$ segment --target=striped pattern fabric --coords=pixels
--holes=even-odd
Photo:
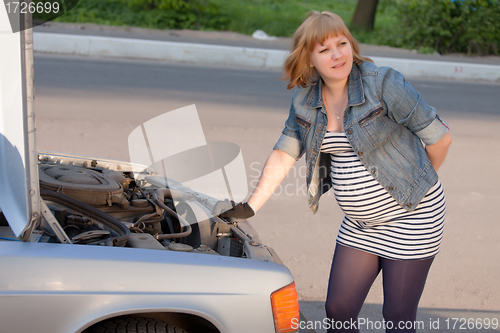
[[[340,207],[346,213],[337,237],[337,243],[362,250],[385,258],[397,260],[420,259],[431,257],[438,254],[443,232],[446,205],[443,190],[439,181],[432,187],[414,211],[408,212],[390,195],[366,169],[353,150],[345,134],[336,132],[327,132],[321,147],[322,153],[331,153],[331,177],[335,196]]]

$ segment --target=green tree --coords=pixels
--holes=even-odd
[[[500,0],[396,0],[395,4],[398,12],[398,16],[400,20],[399,25],[393,32],[394,39],[400,39],[404,47],[419,49],[431,49],[443,53],[450,53],[454,52],[483,54],[498,54],[500,39]]]

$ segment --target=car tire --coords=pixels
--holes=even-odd
[[[148,318],[126,317],[119,317],[115,318],[112,318],[96,324],[84,331],[84,333],[189,333],[185,330],[162,321]]]

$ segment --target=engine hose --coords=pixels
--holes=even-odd
[[[153,196],[155,203],[170,214],[176,217],[181,225],[183,225],[188,229],[185,231],[180,233],[168,234],[162,234],[156,235],[156,239],[159,240],[167,239],[180,238],[185,237],[191,234],[192,230],[191,225],[183,218],[179,215],[173,210],[163,203],[163,200],[160,200],[160,196],[156,193],[154,193]],[[161,195],[161,199],[165,196]]]
[[[123,247],[125,244],[130,234],[130,230],[121,222],[110,215],[94,207],[65,195],[60,193],[44,189],[40,189],[40,193],[43,198],[60,204],[64,206],[96,220],[111,228],[118,236],[111,238],[114,246]]]
[[[157,215],[157,213],[155,212],[150,214],[144,215],[140,218],[134,223],[133,227],[137,227],[144,221],[148,219]]]

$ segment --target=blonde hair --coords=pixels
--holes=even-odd
[[[287,90],[298,86],[303,88],[316,82],[318,78],[317,70],[310,66],[310,56],[317,42],[322,45],[330,36],[335,37],[343,34],[349,41],[352,48],[353,58],[353,62],[359,65],[364,61],[373,62],[370,58],[361,56],[358,43],[351,34],[341,17],[333,13],[326,11],[320,13],[316,11],[311,11],[303,22],[294,33],[293,38],[293,47],[291,53],[286,59],[283,66],[283,80],[288,80]]]

